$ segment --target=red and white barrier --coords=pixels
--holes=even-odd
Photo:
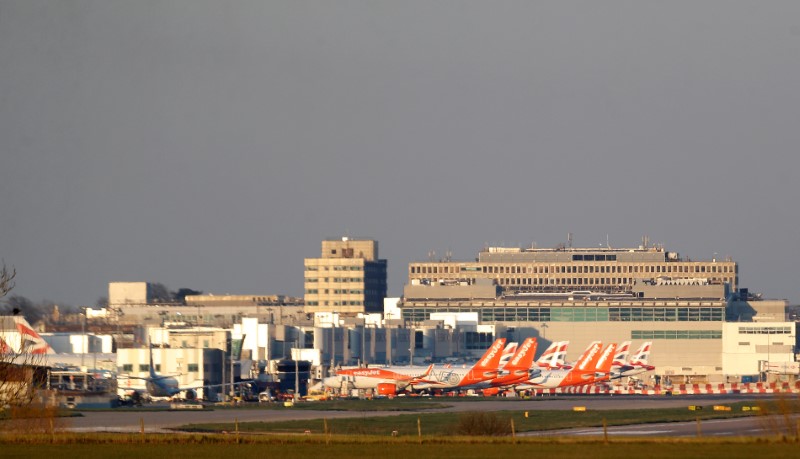
[[[783,393],[800,394],[800,381],[793,383],[758,383],[702,384],[681,384],[670,386],[657,386],[651,389],[637,389],[625,386],[600,386],[592,385],[550,389],[536,389],[531,392],[536,395],[575,394],[601,394],[624,395],[660,395],[668,393],[678,395],[727,394],[764,394]]]

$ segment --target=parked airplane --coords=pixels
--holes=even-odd
[[[492,379],[498,375],[499,371],[499,363],[506,340],[505,338],[500,338],[495,341],[476,364],[469,368],[444,368],[432,370],[428,376],[421,378],[411,386],[414,390],[445,389],[467,388],[481,382]]]
[[[636,352],[626,364],[624,358],[618,360],[615,356],[614,363],[611,368],[611,379],[616,379],[624,377],[634,376],[645,372],[654,370],[655,367],[647,364],[652,343],[648,341],[643,344]]]
[[[538,368],[551,370],[552,369],[559,369],[565,367],[565,360],[566,352],[569,341],[562,341],[558,342],[553,342],[545,351],[535,363]]]
[[[174,376],[166,375],[161,375],[156,372],[153,360],[153,347],[150,343],[149,368],[149,377],[141,378],[142,377],[126,376],[130,379],[140,379],[144,380],[147,394],[152,397],[181,398],[188,400],[195,400],[197,397],[196,389],[207,389],[215,387],[221,387],[230,386],[230,384],[201,385],[186,387],[181,387],[179,381]],[[248,384],[249,382],[244,381],[242,382],[234,383],[234,386]],[[183,397],[179,397],[182,393]]]
[[[478,383],[473,387],[483,389],[484,395],[496,395],[504,387],[508,387],[520,382],[530,379],[541,372],[541,370],[532,366],[537,346],[537,340],[533,336],[525,339],[515,354],[501,369],[496,377],[492,379]]]
[[[372,389],[381,395],[394,395],[399,391],[403,390],[420,378],[426,377],[432,370],[433,364],[426,367],[414,366],[394,366],[366,368],[351,368],[338,370],[335,375],[323,379],[323,385],[330,388],[338,389],[345,386],[357,389]]]
[[[51,347],[31,326],[23,316],[14,315],[10,316],[2,317],[3,323],[0,328],[0,352],[5,353],[33,354],[38,355],[51,354],[55,353]]]
[[[546,389],[589,384],[607,378],[615,348],[613,344],[602,350],[602,342],[593,342],[578,360],[574,367],[551,370],[545,370],[538,376],[516,386],[514,390]]]
[[[623,341],[618,347],[613,359],[612,370],[617,367],[624,366],[627,362],[630,349],[631,341]]]

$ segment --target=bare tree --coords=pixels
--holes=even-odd
[[[9,407],[28,406],[36,396],[36,388],[41,387],[47,374],[44,370],[45,359],[41,349],[41,337],[30,329],[28,324],[20,314],[21,309],[13,308],[11,316],[0,316],[0,410]],[[0,273],[0,299],[13,290],[16,273],[13,267],[9,269],[3,264]]]
[[[4,297],[7,293],[11,291],[15,285],[13,281],[16,275],[16,271],[13,267],[9,270],[3,262],[0,271],[0,298]]]

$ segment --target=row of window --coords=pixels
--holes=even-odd
[[[564,308],[530,307],[515,307],[497,308],[485,307],[479,308],[467,307],[434,308],[430,307],[402,307],[403,319],[415,321],[428,320],[431,313],[446,312],[453,312],[457,313],[474,312],[478,313],[482,322],[620,322],[624,321],[639,322],[673,322],[702,321],[721,322],[725,320],[725,311],[723,307],[687,307],[643,308],[630,307]]]
[[[321,266],[323,267],[307,265],[305,267],[305,271],[330,271],[328,270],[337,271],[362,271],[362,266]]]
[[[332,278],[323,278],[322,282],[346,283],[349,282],[356,282],[358,283],[363,282],[363,278],[343,278],[336,277]],[[315,283],[319,282],[319,278],[305,278],[306,283]]]
[[[365,291],[358,289],[333,289],[332,292],[334,294],[363,294]],[[305,289],[306,294],[318,294],[320,290],[316,289]],[[324,289],[324,294],[329,294],[331,290],[327,289]]]
[[[590,265],[555,264],[545,265],[540,264],[532,265],[495,265],[473,266],[445,265],[409,265],[410,274],[454,274],[460,272],[479,272],[487,274],[534,274],[599,273],[642,273],[659,274],[682,273],[688,274],[707,273],[735,273],[735,265],[731,263],[693,264],[683,264],[668,263],[664,264],[644,265],[619,264],[594,266]]]
[[[777,334],[791,334],[791,327],[787,326],[764,326],[760,327],[748,326],[742,326],[738,328],[740,334],[770,334],[768,335]]]
[[[134,364],[123,364],[120,368],[122,373],[129,373],[133,372]],[[187,372],[197,372],[199,369],[199,365],[196,363],[189,363],[187,366]],[[149,372],[149,364],[138,364],[138,372]],[[161,371],[161,364],[156,364],[154,365],[156,373],[157,372]]]
[[[631,330],[631,339],[635,340],[670,339],[722,339],[722,330]]]
[[[522,286],[526,285],[537,286],[617,286],[632,285],[635,279],[631,277],[626,278],[620,277],[521,277],[513,277],[511,278],[499,278],[495,279],[499,285],[506,286]],[[733,283],[734,277],[712,277],[708,279],[712,282],[721,282]],[[439,279],[432,279],[433,283]]]
[[[324,306],[362,306],[364,302],[358,301],[322,301],[324,302],[316,301],[308,301],[305,303],[309,306],[320,306],[320,302]]]
[[[479,350],[486,349],[494,342],[494,337],[493,333],[485,332],[474,332],[468,331],[464,333],[465,341],[465,345],[467,349],[475,350]]]
[[[608,255],[600,254],[576,254],[572,256],[572,261],[617,261],[617,255],[613,254],[606,254]]]

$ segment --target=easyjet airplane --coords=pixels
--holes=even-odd
[[[616,346],[612,344],[603,351],[601,342],[593,342],[578,360],[574,367],[552,370],[545,370],[538,376],[516,386],[514,390],[546,389],[589,384],[607,378],[613,358],[613,353]]]
[[[372,389],[381,395],[394,395],[419,379],[427,376],[432,370],[433,364],[426,367],[416,366],[398,366],[355,368],[341,369],[337,371],[335,375],[323,379],[323,385],[330,388],[340,389],[344,385],[357,389]]]
[[[535,337],[530,337],[525,339],[515,354],[501,369],[496,377],[492,379],[478,383],[473,387],[483,389],[484,395],[496,395],[504,387],[510,387],[517,383],[528,380],[541,372],[541,370],[532,366],[537,346],[537,341]]]
[[[410,386],[415,390],[467,388],[481,382],[493,379],[499,374],[499,364],[503,351],[506,340],[505,338],[500,338],[495,341],[476,364],[468,368],[444,368],[432,370],[429,375],[420,378]]]

